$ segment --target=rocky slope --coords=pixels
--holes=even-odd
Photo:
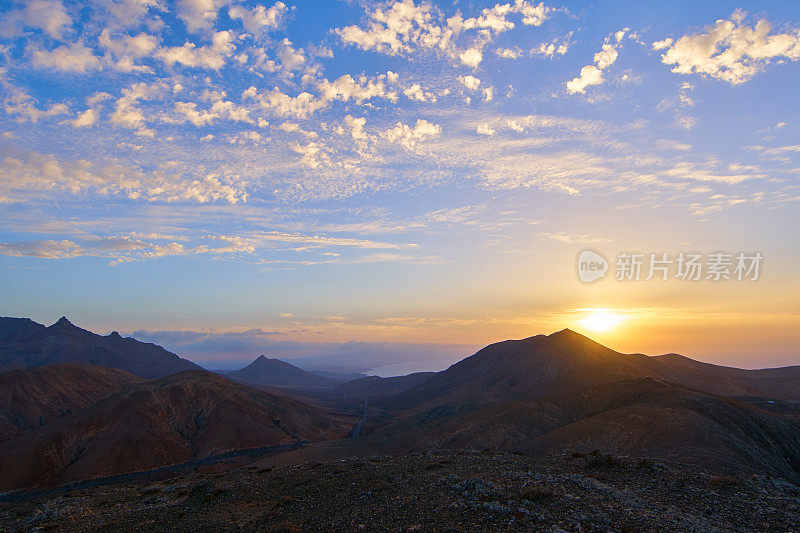
[[[136,384],[87,408],[0,444],[0,490],[47,484],[57,484],[101,476],[148,469],[186,461],[225,451],[345,436],[353,423],[350,419],[329,415],[297,401],[256,390],[204,371],[187,371],[157,380]]]
[[[0,441],[9,439],[26,431],[38,428],[61,417],[78,411],[98,401],[108,397],[141,380],[132,374],[119,370],[84,364],[68,363],[12,371],[0,374]]]
[[[573,450],[587,453],[594,450],[685,462],[721,471],[753,474],[760,472],[800,482],[800,425],[797,421],[730,398],[712,395],[653,379],[642,379],[619,381],[537,399],[502,403],[485,408],[436,409],[406,418],[372,431],[368,424],[364,432],[379,440],[385,433],[399,445],[418,450],[441,448],[471,448],[508,450],[535,456]]]
[[[325,531],[547,531],[551,532],[710,531],[791,531],[800,523],[799,488],[765,476],[722,476],[673,463],[598,454],[573,453],[535,460],[512,454],[460,451],[347,459],[325,463],[308,463],[291,467],[271,467],[257,464],[223,473],[195,473],[167,480],[84,487],[16,500],[0,500],[0,528],[13,531],[54,529],[76,531],[242,531],[275,532]]]

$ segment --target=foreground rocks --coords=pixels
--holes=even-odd
[[[79,488],[38,495],[33,494],[0,503],[0,529],[8,531],[56,530],[126,531],[131,530],[168,531],[515,531],[787,531],[796,529],[800,523],[800,489],[784,481],[758,476],[722,476],[671,463],[599,454],[573,454],[543,459],[500,453],[457,451],[345,459],[332,462],[273,467],[258,463],[226,472],[184,475],[161,481]]]

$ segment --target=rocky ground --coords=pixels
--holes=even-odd
[[[574,454],[538,459],[503,453],[456,451],[344,459],[331,462],[272,467],[257,463],[225,472],[183,475],[162,481],[103,485],[11,499],[0,503],[0,531],[68,530],[119,531],[137,530],[168,531],[559,531],[785,531],[800,530],[800,489],[790,483],[759,476],[728,476],[712,474],[678,464],[599,454]]]

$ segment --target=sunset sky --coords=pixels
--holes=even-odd
[[[245,2],[232,0],[28,0],[0,5],[0,315],[28,317],[48,325],[64,314],[81,327],[104,333],[115,330],[160,344],[203,365],[234,366],[262,354],[324,366],[392,373],[441,368],[490,342],[572,328],[623,352],[680,353],[710,362],[748,367],[800,364],[800,60],[800,4],[793,2],[530,2]],[[615,262],[620,253],[665,254],[674,259],[681,253],[762,254],[758,280],[680,280],[615,280]],[[577,255],[587,248],[602,254],[611,265],[605,279],[586,284],[577,277]]]

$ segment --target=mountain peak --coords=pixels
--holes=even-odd
[[[62,316],[59,320],[50,326],[50,328],[60,329],[73,328],[77,327],[67,319],[66,316]]]

